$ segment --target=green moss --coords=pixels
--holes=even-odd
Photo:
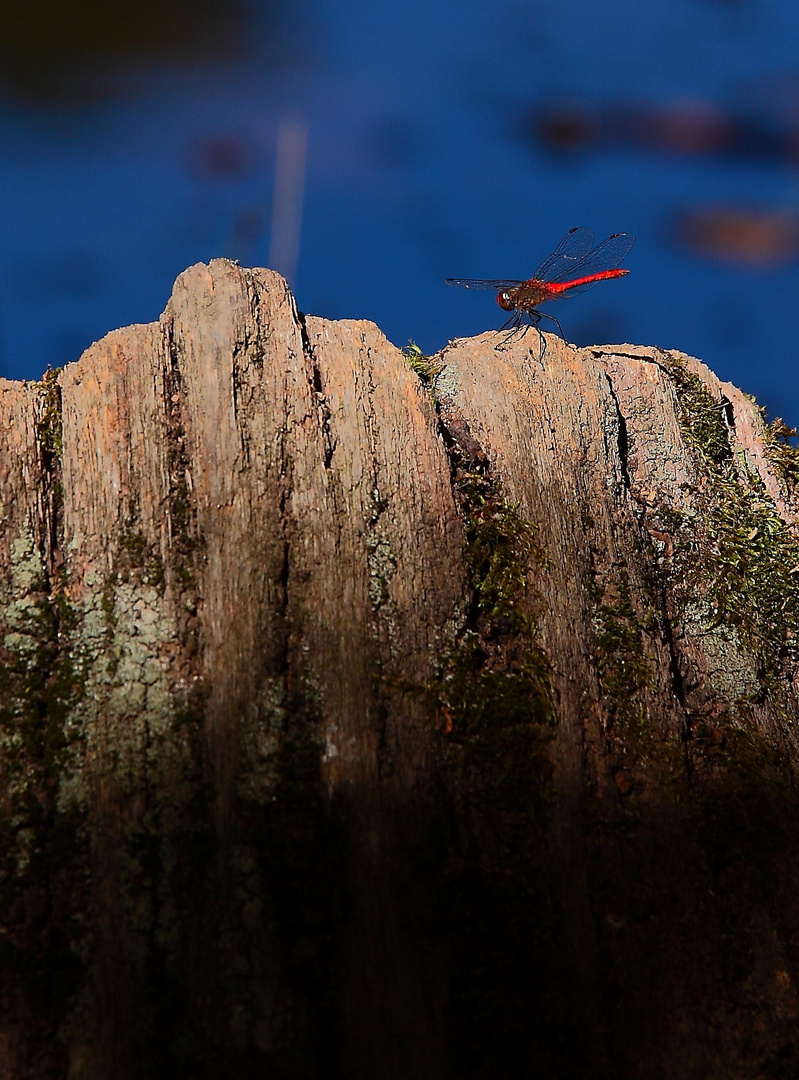
[[[133,531],[125,531],[120,538],[120,565],[118,571],[131,570],[135,571],[143,584],[151,584],[162,593],[165,583],[165,573],[163,560],[160,554],[150,542],[141,533]]]
[[[111,574],[104,582],[100,600],[100,608],[104,616],[107,630],[112,632],[115,625],[115,591],[117,579],[116,574]]]
[[[439,676],[428,688],[428,696],[436,703],[450,740],[487,765],[493,759],[500,775],[526,776],[528,810],[535,802],[540,812],[548,799],[549,769],[545,748],[555,718],[548,660],[539,643],[536,620],[544,602],[531,585],[530,576],[546,568],[546,559],[538,539],[537,530],[505,496],[499,481],[475,467],[471,455],[452,440],[447,442],[452,468],[452,489],[463,520],[465,545],[464,561],[468,582],[468,597],[453,646],[442,657]],[[435,380],[443,366],[426,357],[412,340],[403,352],[409,364],[435,397]]]
[[[536,619],[543,602],[530,585],[530,573],[544,569],[546,562],[533,524],[522,517],[517,507],[506,501],[497,480],[467,470],[458,472],[453,487],[464,520],[469,596],[464,623],[454,648],[446,656],[438,689],[450,741],[460,747],[465,761],[491,777],[498,809],[540,826],[549,800],[550,768],[547,753],[554,713],[548,661],[538,641]]]
[[[797,429],[790,427],[780,418],[776,418],[771,423],[764,425],[763,436],[763,442],[766,455],[772,467],[776,473],[787,485],[791,493],[799,482],[799,449],[790,440],[798,435]]]
[[[652,685],[652,668],[644,650],[645,629],[638,618],[632,605],[627,576],[622,571],[616,590],[619,596],[612,603],[606,598],[596,603],[594,620],[596,636],[595,640],[596,658],[603,692],[611,724],[620,724],[623,734],[637,741],[644,739],[649,741],[645,704],[640,692]]]
[[[144,564],[148,548],[147,540],[141,533],[127,532],[122,535],[120,541],[120,545],[130,558],[131,564],[141,568]]]
[[[410,339],[408,345],[401,350],[410,367],[426,385],[430,386],[435,378],[441,371],[443,366],[440,362],[436,362],[424,354],[418,345]]]
[[[693,492],[693,506],[689,512],[671,512],[668,524],[673,537],[674,549],[671,579],[682,610],[689,605],[704,611],[707,628],[719,625],[735,628],[744,647],[752,650],[767,675],[777,672],[784,650],[795,651],[799,629],[799,541],[780,516],[757,474],[730,464],[705,476],[705,482]]]
[[[688,493],[690,501],[689,509],[665,510],[661,515],[673,538],[674,552],[669,580],[680,610],[702,611],[708,630],[718,625],[734,629],[743,647],[754,654],[767,685],[777,673],[786,652],[794,653],[799,632],[799,541],[781,517],[757,473],[740,454],[733,456],[721,409],[697,377],[673,360],[669,365],[678,392],[678,418],[683,436],[696,455],[697,482]],[[799,455],[786,441],[792,432],[777,420],[766,437],[771,458],[780,462],[783,477],[792,476]]]
[[[546,560],[538,541],[535,526],[520,515],[519,510],[505,499],[495,480],[474,472],[466,472],[456,480],[455,492],[464,514],[466,543],[466,565],[474,595],[475,615],[482,620],[506,620],[514,632],[535,635],[535,618],[522,604],[527,594],[528,577],[532,568],[545,568]]]
[[[722,403],[713,397],[699,376],[691,371],[676,357],[669,355],[666,360],[666,366],[671,375],[677,395],[677,417],[684,439],[711,467],[718,465],[731,457],[728,432],[724,419]]]
[[[53,369],[49,365],[39,385],[42,406],[37,428],[37,437],[48,466],[51,462],[60,460],[62,452],[62,405],[61,390],[59,380],[62,368]]]

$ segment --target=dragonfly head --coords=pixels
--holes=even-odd
[[[515,306],[514,302],[509,291],[505,290],[499,292],[496,298],[498,304],[503,310],[510,311],[514,310]]]

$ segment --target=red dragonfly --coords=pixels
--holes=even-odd
[[[511,328],[507,340],[520,332],[524,333],[530,325],[537,326],[543,316],[554,322],[563,338],[563,332],[557,319],[538,309],[539,304],[586,291],[600,281],[625,276],[630,271],[618,268],[633,246],[636,237],[627,233],[615,233],[594,248],[594,231],[578,226],[567,233],[552,254],[545,259],[530,279],[524,281],[509,279],[447,279],[446,284],[464,288],[497,290],[497,302],[502,309],[513,313],[500,330]]]

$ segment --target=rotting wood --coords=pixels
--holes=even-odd
[[[631,346],[577,350],[548,335],[544,356],[528,339],[495,351],[496,335],[454,342],[429,363],[416,352],[408,360],[372,324],[301,317],[279,276],[220,260],[184,272],[160,323],[116,331],[41,384],[0,382],[0,769],[0,1074],[15,1078],[272,1077],[422,1078],[569,1077],[789,1077],[797,1071],[799,856],[795,771],[799,545],[794,530],[799,455],[747,397],[688,356]]]

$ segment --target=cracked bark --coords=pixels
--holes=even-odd
[[[799,612],[792,458],[776,456],[756,406],[693,359],[632,346],[577,351],[549,335],[543,357],[525,341],[497,353],[493,335],[449,345],[421,381],[374,325],[300,317],[280,277],[218,261],[182,274],[160,324],[115,331],[45,384],[0,383],[0,623],[0,1003],[0,1072],[9,1078],[280,1077],[791,1077],[799,1066],[797,975],[796,631]]]

